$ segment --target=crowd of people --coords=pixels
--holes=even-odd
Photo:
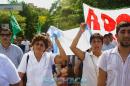
[[[79,50],[81,49],[77,47],[77,45],[81,36],[85,31],[86,24],[85,23],[81,23],[80,25],[80,29],[76,36],[73,40],[70,47],[74,54],[73,56],[67,56],[56,34],[54,34],[55,41],[57,45],[59,50],[59,54],[53,53],[53,45],[49,37],[49,33],[36,34],[31,41],[31,42],[26,39],[27,38],[23,39],[23,37],[18,37],[14,40],[14,44],[10,42],[12,33],[10,29],[8,28],[1,28],[0,31],[0,37],[1,41],[0,48],[0,86],[129,86],[130,84],[129,79],[130,81],[130,66],[129,68],[130,62],[130,22],[126,22],[124,21],[117,24],[115,37],[110,33],[106,34],[103,36],[99,33],[95,33],[91,35],[90,39],[90,43],[91,47],[85,51]]]

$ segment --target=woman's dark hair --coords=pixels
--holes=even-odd
[[[102,42],[103,44],[103,36],[102,35],[98,33],[95,33],[91,35],[90,40],[90,45],[92,41],[92,40],[96,38],[96,39],[100,39]]]

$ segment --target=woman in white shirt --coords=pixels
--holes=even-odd
[[[60,53],[59,55],[51,54],[53,53],[46,52],[46,50],[49,46],[48,47],[49,42],[47,38],[45,36],[41,35],[36,35],[33,39],[31,44],[32,46],[32,50],[27,53],[25,53],[20,64],[18,69],[19,73],[19,74],[21,78],[21,80],[26,72],[27,76],[27,81],[26,86],[56,86],[55,80],[54,80],[52,72],[52,65],[55,64],[61,63],[63,61],[67,61],[67,57],[57,37],[55,37],[55,40],[59,49],[59,53]],[[29,57],[29,58],[27,62],[27,57]]]
[[[74,39],[70,47],[74,54],[82,61],[83,61],[83,70],[82,75],[81,86],[97,86],[98,69],[98,67],[97,66],[99,58],[102,53],[101,48],[102,50],[103,41],[103,37],[98,33],[96,33],[92,34],[90,38],[91,50],[90,52],[85,52],[81,50],[77,47],[78,42],[81,36],[84,31],[86,25],[85,23],[81,23],[80,28],[81,26],[81,28]]]

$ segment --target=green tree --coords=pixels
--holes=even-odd
[[[25,4],[23,1],[23,11],[20,12],[21,15],[25,17],[26,17],[26,29],[24,30],[25,34],[25,37],[30,40],[31,40],[36,33],[37,32],[36,27],[37,29],[37,23],[39,22],[38,19],[39,16],[47,16],[48,14],[48,10],[47,10],[43,8],[38,8],[32,4]],[[44,22],[41,26],[42,30],[43,29],[47,28],[43,26],[45,25],[44,24],[47,22]]]
[[[58,27],[59,28],[63,29],[64,30],[74,28],[79,26],[79,23],[83,21],[83,17],[82,6],[82,2],[79,0],[61,0],[59,6],[58,6],[56,11],[51,16],[52,23],[51,24]]]

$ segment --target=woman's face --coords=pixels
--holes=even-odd
[[[97,38],[93,39],[91,43],[92,51],[101,51],[102,47],[103,43],[102,45],[102,40],[100,39]]]
[[[33,50],[36,52],[44,52],[46,48],[45,49],[45,45],[43,41],[36,41],[33,46]]]

